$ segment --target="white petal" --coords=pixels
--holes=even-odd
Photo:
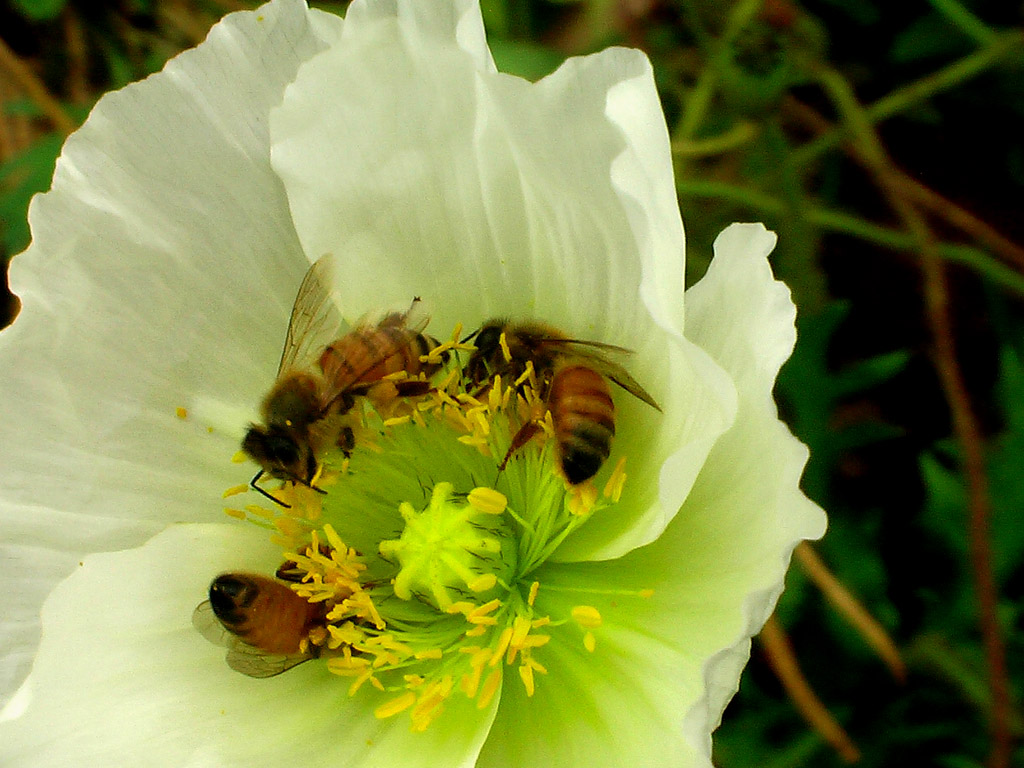
[[[34,199],[30,212],[34,243],[11,264],[11,286],[24,303],[20,317],[0,338],[0,449],[2,514],[7,568],[32,568],[55,584],[81,553],[135,545],[171,520],[218,519],[220,490],[244,480],[246,470],[228,463],[237,446],[236,434],[207,433],[221,403],[240,415],[232,426],[239,431],[273,375],[292,298],[307,262],[292,228],[285,193],[270,167],[267,115],[302,60],[315,54],[337,26],[294,0],[280,0],[257,12],[231,15],[213,29],[206,43],[170,61],[163,72],[101,99],[84,126],[65,144],[50,192]],[[37,610],[4,589],[0,612],[21,646],[35,642]],[[24,563],[17,548],[42,546],[65,552]],[[24,673],[23,661],[8,658],[3,661],[3,683]],[[187,422],[174,415],[180,405],[193,412]]]
[[[750,637],[757,633],[774,608],[793,549],[802,540],[822,537],[826,522],[824,512],[801,492],[798,483],[809,453],[779,419],[771,392],[780,366],[789,356],[795,342],[795,310],[786,285],[773,280],[766,258],[776,239],[760,225],[732,225],[715,242],[715,257],[704,279],[687,292],[687,330],[736,380],[740,405],[735,424],[716,444],[692,492],[664,543],[657,542],[667,558],[683,562],[690,579],[711,579],[710,592],[741,605],[740,622],[732,626],[733,635],[718,635],[725,641],[704,664],[704,697],[690,712],[684,728],[693,740],[705,740],[705,748],[710,752],[710,731],[719,723],[723,709],[738,687],[738,675],[749,653]]]
[[[345,694],[351,681],[328,673],[322,664],[306,663],[272,679],[254,680],[228,669],[222,648],[210,644],[191,627],[191,611],[204,597],[211,577],[227,569],[270,571],[280,562],[280,550],[269,544],[266,534],[252,526],[240,525],[186,525],[171,527],[137,550],[90,556],[81,568],[56,589],[44,608],[44,639],[29,681],[31,700],[23,717],[0,725],[0,761],[5,766],[102,766],[106,768],[137,766],[273,767],[291,765],[357,768],[403,766],[472,766],[493,714],[456,700],[426,734],[411,733],[407,719],[376,720],[371,711],[386,698],[369,687],[352,698]]]
[[[613,561],[546,566],[536,574],[541,585],[537,606],[555,616],[567,615],[574,599],[597,607],[604,621],[591,657],[574,644],[551,642],[537,654],[551,673],[538,681],[539,711],[530,710],[532,701],[504,708],[517,694],[507,690],[495,724],[495,740],[485,747],[484,757],[496,765],[499,753],[521,757],[509,762],[528,768],[549,764],[622,765],[629,754],[636,765],[710,766],[711,734],[735,690],[749,653],[750,637],[758,632],[776,603],[793,547],[802,539],[820,537],[824,531],[824,513],[800,492],[798,482],[808,453],[779,420],[770,393],[779,366],[793,348],[794,309],[785,286],[773,280],[765,257],[774,244],[774,236],[759,226],[731,227],[717,242],[715,259],[705,278],[687,294],[686,332],[724,366],[737,383],[739,406],[735,425],[718,440],[682,508],[657,541]],[[560,734],[554,742],[558,751],[547,764],[533,745],[532,729],[542,731],[552,720]],[[649,599],[627,593],[653,590]],[[569,694],[542,693],[549,688]]]
[[[735,406],[731,384],[717,366],[681,336],[682,232],[670,182],[667,140],[648,63],[639,52],[617,49],[571,61],[537,84],[489,71],[457,44],[454,33],[413,36],[407,3],[398,3],[399,22],[382,13],[361,19],[358,36],[347,32],[343,43],[307,63],[272,116],[273,161],[287,188],[299,236],[309,254],[333,253],[342,262],[340,296],[346,313],[354,317],[381,307],[404,308],[415,295],[423,298],[432,313],[433,333],[445,337],[457,321],[470,325],[493,316],[542,319],[581,339],[595,339],[637,350],[625,363],[664,408],[664,416],[622,392],[618,436],[609,468],[622,453],[630,455],[631,488],[639,489],[611,520],[593,521],[557,555],[564,560],[613,556],[655,538],[679,508],[713,441],[731,422]]]

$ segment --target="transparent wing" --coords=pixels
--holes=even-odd
[[[213,611],[211,603],[207,600],[197,606],[193,613],[192,622],[196,630],[206,639],[213,644],[224,647],[229,646],[229,639],[235,637],[225,629]]]
[[[327,345],[343,334],[347,329],[334,293],[332,283],[336,261],[331,254],[325,254],[309,268],[300,286],[294,303],[278,370],[278,377],[287,371],[314,367],[319,355]]]
[[[309,655],[284,655],[270,654],[238,640],[234,646],[229,649],[226,655],[226,661],[233,670],[254,678],[269,678],[280,674],[310,659]]]
[[[593,341],[577,340],[561,340],[562,344],[571,349],[570,355],[584,360],[596,370],[601,373],[628,392],[660,412],[661,408],[651,395],[641,386],[623,366],[607,358],[593,350],[598,350],[620,354],[632,354],[632,350],[625,348]]]
[[[236,671],[254,678],[266,678],[278,675],[309,659],[310,655],[289,655],[271,654],[246,643],[225,628],[216,616],[209,601],[204,601],[193,611],[192,622],[194,627],[211,643],[228,649],[225,657],[229,666]]]

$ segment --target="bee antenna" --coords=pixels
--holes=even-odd
[[[249,484],[252,488],[279,506],[290,509],[291,505],[283,502],[275,497],[267,491],[257,484],[257,482],[265,473],[265,471],[261,469],[251,480]]]
[[[477,336],[481,331],[483,327],[481,326],[467,336],[460,340],[459,344],[463,344],[468,342]]]

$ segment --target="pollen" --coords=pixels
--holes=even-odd
[[[224,513],[264,528],[281,548],[283,562],[276,572],[277,579],[309,604],[312,621],[300,648],[337,677],[349,696],[378,696],[372,710],[378,720],[401,715],[413,732],[428,730],[455,697],[482,710],[492,706],[503,685],[522,685],[527,698],[534,696],[546,676],[552,644],[580,641],[593,652],[603,615],[582,596],[566,605],[551,596],[574,588],[544,581],[542,567],[578,529],[599,513],[613,517],[626,488],[625,458],[618,459],[602,483],[568,484],[560,465],[561,450],[548,400],[552,373],[544,359],[513,360],[525,345],[502,333],[485,377],[470,362],[476,347],[461,341],[463,328],[457,324],[450,337],[420,357],[415,374],[400,370],[351,393],[338,417],[348,431],[338,438],[324,417],[310,440],[316,471],[313,477],[286,479],[266,469],[261,484],[264,496],[248,496]],[[256,492],[246,483],[225,489],[224,499]],[[240,451],[232,461],[249,461]]]
[[[188,418],[188,412],[186,408],[178,406],[175,410],[176,415],[178,419],[184,420]]]

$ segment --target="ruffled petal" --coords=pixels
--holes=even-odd
[[[283,188],[270,167],[267,116],[302,61],[316,54],[337,31],[338,25],[294,0],[280,0],[256,12],[231,15],[215,27],[205,43],[169,62],[163,72],[101,99],[84,126],[67,140],[50,191],[34,200],[29,213],[34,243],[11,263],[11,286],[24,305],[20,316],[0,337],[0,452],[4,561],[8,570],[44,574],[52,587],[84,552],[136,545],[171,520],[215,520],[220,490],[245,480],[228,460],[237,447],[238,435],[274,373],[294,292],[308,263],[293,230]],[[5,591],[0,600],[6,648],[31,646],[39,635],[35,608]],[[24,671],[23,659],[4,658],[2,681],[16,680]],[[180,406],[191,414],[186,420],[175,415]]]
[[[541,586],[538,608],[553,615],[567,615],[575,601],[595,606],[603,616],[592,655],[581,649],[581,630],[570,643],[548,643],[541,655],[560,654],[536,689],[542,711],[524,713],[505,696],[494,728],[500,739],[485,747],[484,757],[496,761],[501,751],[524,757],[510,762],[526,767],[574,762],[583,754],[595,765],[620,765],[629,753],[634,764],[668,766],[710,766],[711,732],[738,686],[739,675],[748,658],[750,640],[770,614],[781,590],[792,550],[798,541],[823,535],[825,514],[802,494],[797,485],[808,453],[779,420],[770,393],[778,370],[794,344],[794,309],[785,286],[773,280],[765,258],[775,239],[759,225],[730,227],[716,242],[716,256],[705,278],[687,293],[686,331],[737,381],[739,408],[735,424],[715,445],[682,508],[657,541],[613,561],[546,566],[536,574]],[[564,733],[544,748],[563,751],[545,764],[529,730],[570,714],[551,711],[568,700],[586,715],[581,734]],[[586,733],[612,734],[612,744],[600,742],[607,759],[594,758]],[[575,691],[570,699],[546,700],[545,688]],[[656,722],[648,734],[647,720]]]
[[[595,339],[637,350],[623,362],[663,406],[664,415],[620,391],[617,444],[608,466],[628,452],[632,491],[613,517],[592,521],[556,556],[562,559],[608,558],[653,539],[677,511],[712,443],[733,419],[735,394],[722,370],[681,336],[682,232],[661,161],[668,164],[667,138],[648,61],[639,52],[616,49],[571,61],[537,84],[492,72],[458,43],[479,20],[479,8],[470,5],[456,21],[445,14],[425,20],[400,1],[396,18],[361,12],[358,36],[347,26],[344,42],[306,64],[272,117],[273,161],[285,184],[302,244],[311,256],[332,253],[339,259],[339,297],[346,313],[353,318],[380,307],[404,308],[415,295],[423,298],[432,315],[432,332],[444,338],[456,322],[471,324],[496,316],[543,319],[578,339]],[[624,131],[631,110],[639,124]],[[447,19],[447,38],[437,32]]]
[[[0,761],[5,766],[154,766],[204,766],[256,768],[300,764],[309,768],[391,766],[433,768],[438,765],[472,766],[493,716],[493,708],[478,712],[473,702],[453,700],[449,711],[426,734],[411,733],[407,719],[376,720],[372,710],[387,698],[368,686],[354,697],[345,695],[350,681],[328,673],[322,663],[306,663],[274,678],[255,680],[230,670],[224,660],[225,649],[209,643],[190,625],[192,611],[202,599],[213,575],[228,570],[272,571],[281,554],[256,527],[241,525],[182,525],[169,528],[138,549],[92,556],[56,590],[43,608],[44,638],[29,681],[29,706],[20,719],[0,724]]]

